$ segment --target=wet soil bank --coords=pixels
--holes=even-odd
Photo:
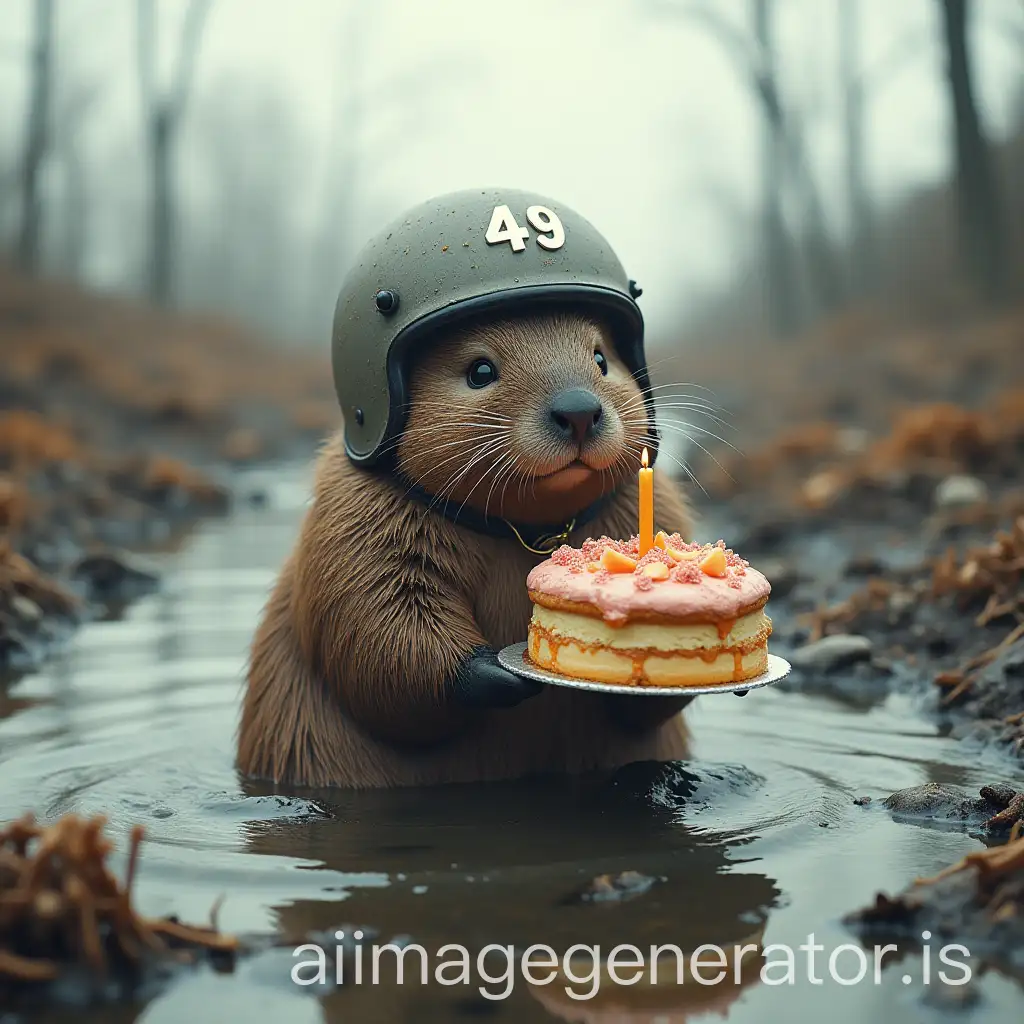
[[[1024,756],[1024,363],[1024,309],[986,321],[941,327],[888,327],[851,315],[807,337],[759,354],[766,371],[763,384],[723,415],[724,426],[708,420],[716,405],[696,396],[687,412],[697,431],[711,428],[744,450],[742,455],[694,432],[709,452],[696,460],[695,475],[707,492],[696,497],[707,524],[767,574],[773,583],[774,646],[795,665],[788,686],[819,689],[861,704],[895,690],[916,694],[947,729],[978,744],[999,746],[1015,757]],[[745,350],[719,351],[716,370],[706,369],[709,384],[727,393],[738,385],[728,371]]]
[[[849,317],[766,357],[765,387],[727,418],[737,428],[722,437],[767,436],[741,455],[717,447],[697,463],[695,474],[709,493],[699,500],[706,529],[724,537],[772,581],[773,648],[794,664],[783,689],[827,696],[860,710],[875,708],[896,693],[987,764],[1024,760],[1024,385],[1024,314],[1017,312],[986,323],[867,333],[864,319]],[[897,791],[881,802],[895,820],[920,826],[965,828],[991,847],[927,878],[909,879],[903,892],[879,893],[871,905],[849,914],[845,923],[868,943],[892,940],[920,952],[923,933],[966,944],[983,964],[1024,978],[1024,777],[1017,782],[974,789],[938,782]],[[707,427],[707,399],[692,391],[688,413],[695,428]],[[717,385],[727,391],[736,383],[721,371],[738,352],[718,355]]]
[[[276,349],[233,325],[210,319],[180,317],[82,292],[72,286],[20,278],[0,267],[0,679],[37,668],[56,644],[85,619],[110,614],[157,584],[152,571],[125,552],[172,548],[199,518],[227,513],[233,496],[225,475],[235,465],[286,458],[308,452],[338,416],[322,352],[313,356]]]

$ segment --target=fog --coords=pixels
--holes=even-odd
[[[287,341],[323,345],[337,288],[355,249],[384,222],[433,193],[490,184],[539,190],[574,207],[605,232],[644,291],[643,307],[654,336],[678,333],[692,307],[728,285],[757,231],[762,113],[730,45],[696,17],[686,0],[522,0],[516,3],[308,0],[214,0],[199,38],[176,150],[176,305],[235,313]],[[831,236],[841,239],[849,229],[842,174],[844,157],[837,4],[856,3],[861,39],[859,62],[865,85],[865,178],[875,208],[950,174],[949,111],[937,0],[778,0],[773,4],[779,80],[790,112],[798,121]],[[145,287],[147,178],[134,3],[123,0],[56,0],[52,152],[43,169],[43,267],[116,292],[141,293]],[[974,5],[971,33],[978,105],[991,140],[1011,131],[1023,57],[1024,6],[1014,0],[985,0]],[[28,105],[33,2],[4,0],[0,38],[0,181],[15,180]],[[160,0],[156,5],[156,91],[173,87],[187,2]],[[749,23],[750,3],[722,0],[714,8],[743,34]],[[4,188],[3,238],[13,238],[19,213],[11,190]]]

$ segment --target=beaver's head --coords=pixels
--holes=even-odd
[[[463,330],[436,343],[412,366],[407,424],[398,443],[398,464],[404,476],[453,508],[464,504],[485,513],[527,523],[554,523],[568,519],[636,473],[644,446],[653,447],[643,391],[616,352],[609,330],[593,319],[565,313],[491,321]]]

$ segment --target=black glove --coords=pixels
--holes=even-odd
[[[498,662],[496,653],[488,647],[478,647],[473,649],[460,666],[454,681],[454,697],[456,702],[467,708],[476,709],[494,709],[514,707],[526,699],[539,693],[543,687],[541,683],[515,675],[502,667]]]

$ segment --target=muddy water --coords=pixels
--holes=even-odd
[[[951,862],[980,844],[961,829],[895,824],[876,801],[891,790],[932,780],[973,786],[1014,777],[1006,762],[979,763],[976,753],[940,736],[904,697],[852,705],[773,689],[699,699],[687,713],[695,735],[694,762],[668,769],[637,765],[614,778],[368,794],[275,792],[239,779],[232,766],[233,737],[247,643],[275,571],[293,540],[308,486],[302,472],[284,471],[270,477],[269,504],[202,527],[180,552],[163,557],[163,591],[132,606],[121,619],[85,626],[64,656],[0,694],[0,820],[30,809],[49,819],[68,811],[107,814],[119,844],[136,821],[148,829],[137,890],[143,912],[202,922],[221,895],[220,925],[226,930],[299,936],[317,930],[332,954],[338,929],[377,928],[380,942],[403,935],[433,952],[446,943],[466,946],[473,958],[469,984],[421,986],[418,954],[406,957],[406,981],[399,987],[386,959],[376,986],[368,966],[357,984],[351,957],[342,989],[297,986],[291,979],[292,946],[247,958],[233,974],[191,973],[147,1004],[93,1015],[53,1013],[46,1019],[178,1021],[570,1021],[673,1024],[717,1010],[731,1021],[929,1019],[947,1012],[933,952],[928,986],[923,958],[913,955],[852,986],[830,980],[828,956],[850,938],[838,921],[844,912]],[[502,992],[508,982],[487,983],[476,971],[475,956],[486,944],[552,946],[559,956],[572,945],[676,945],[685,954],[705,942],[727,947],[757,941],[791,946],[798,957],[791,985],[780,967],[768,984],[748,969],[713,986],[674,982],[675,960],[658,964],[661,984],[617,985],[605,975],[592,999],[569,999],[594,990],[589,951],[572,962],[575,976],[532,987],[517,972],[508,998],[488,1001],[477,989]],[[655,880],[646,892],[622,901],[583,901],[574,895],[594,876],[630,870]],[[995,975],[977,984],[970,1019],[996,1020],[1019,1008],[1017,988]],[[858,957],[847,949],[834,963],[847,980],[858,972]],[[506,973],[501,956],[484,966],[494,980]],[[805,944],[821,944],[811,971]],[[876,806],[854,806],[858,795],[875,796]]]

